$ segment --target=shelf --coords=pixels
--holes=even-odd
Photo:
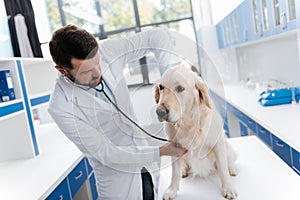
[[[32,97],[30,97],[30,103],[32,108],[34,108],[42,104],[49,102],[50,97],[50,93],[44,93],[46,94],[36,95]]]
[[[24,110],[23,103],[24,102],[20,99],[16,100],[14,100],[6,102],[1,102],[0,105],[0,117],[3,117],[20,111]]]

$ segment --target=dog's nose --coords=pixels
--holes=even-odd
[[[158,114],[159,119],[163,120],[167,120],[168,115],[169,111],[165,106],[163,106],[159,105],[156,110],[157,116]]]

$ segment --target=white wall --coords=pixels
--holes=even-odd
[[[221,20],[233,10],[240,4],[245,0],[210,0],[212,13],[213,23],[216,24]]]
[[[253,81],[261,83],[271,80],[278,80],[282,82],[296,82],[300,83],[299,74],[300,74],[298,45],[297,41],[297,37],[296,33],[291,35],[287,36],[262,42],[256,44],[238,48],[237,53],[239,68],[240,78],[243,79],[249,76],[250,73],[253,74]]]

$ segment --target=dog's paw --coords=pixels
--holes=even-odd
[[[229,174],[232,176],[237,176],[238,175],[238,171],[236,167],[235,166],[231,166],[229,169]]]
[[[223,196],[227,199],[236,199],[238,195],[234,187],[230,186],[226,186],[222,188],[223,192],[222,190]]]
[[[163,200],[171,200],[175,199],[177,195],[177,191],[173,190],[175,189],[169,188],[165,191],[165,192],[163,196]]]

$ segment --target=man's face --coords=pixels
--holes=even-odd
[[[95,87],[100,83],[101,79],[101,71],[99,61],[99,53],[96,53],[95,56],[89,59],[83,60],[75,58],[71,58],[71,63],[73,67],[73,69],[68,71],[66,75],[68,77],[76,83],[82,85],[91,87]]]

